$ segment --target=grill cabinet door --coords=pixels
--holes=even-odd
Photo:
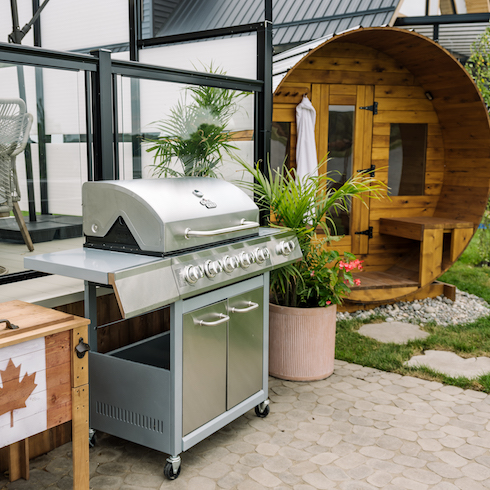
[[[228,372],[227,395],[227,409],[231,408],[262,389],[263,351],[263,287],[233,297],[228,300],[228,313],[230,317],[228,339]]]
[[[226,369],[227,341],[226,300],[188,313],[183,316],[183,435],[187,434],[221,414],[226,410]],[[201,321],[207,323],[201,325]]]

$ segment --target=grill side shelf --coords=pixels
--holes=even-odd
[[[172,259],[164,259],[155,263],[115,272],[109,273],[109,282],[112,286],[123,318],[127,318],[139,315],[169,304],[179,299],[179,293],[171,267]]]

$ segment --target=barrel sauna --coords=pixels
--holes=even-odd
[[[389,198],[368,201],[367,206],[354,200],[349,214],[335,218],[341,240],[331,245],[340,251],[350,251],[364,261],[364,271],[355,276],[361,279],[361,285],[353,289],[347,300],[365,304],[428,296],[434,291],[437,278],[453,264],[465,249],[480,223],[488,199],[490,178],[490,130],[488,112],[478,89],[465,69],[449,52],[433,41],[417,33],[395,28],[384,27],[359,29],[335,36],[311,51],[290,70],[274,92],[273,139],[283,141],[289,167],[294,167],[296,137],[295,110],[304,95],[309,97],[316,111],[315,136],[319,161],[329,156],[320,168],[340,183],[363,169],[372,169],[375,177],[390,186]]]

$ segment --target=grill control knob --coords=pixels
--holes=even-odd
[[[184,273],[184,277],[186,281],[190,284],[195,284],[198,280],[202,278],[204,274],[200,267],[190,265],[185,267]]]
[[[242,268],[247,268],[251,265],[254,260],[253,261],[253,256],[251,253],[243,252],[239,255],[239,262]]]
[[[295,244],[293,240],[291,240],[286,242],[285,241],[281,241],[277,246],[276,252],[280,255],[288,256],[294,251],[295,247]]]
[[[259,249],[258,247],[255,251],[255,255],[256,261],[258,264],[262,264],[264,262],[270,257],[270,253],[267,247],[266,247]]]
[[[207,260],[204,265],[204,271],[207,277],[210,278],[214,278],[218,273],[222,272],[223,268],[219,261],[215,261]]]
[[[223,267],[224,271],[229,273],[231,272],[239,266],[238,262],[236,258],[236,257],[226,255],[222,260]]]

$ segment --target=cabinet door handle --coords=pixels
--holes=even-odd
[[[195,320],[195,324],[196,323],[201,326],[214,326],[227,322],[230,318],[230,317],[224,314],[220,313],[219,315],[219,319],[215,321],[211,322],[206,321],[202,320]]]
[[[253,310],[259,307],[259,304],[249,301],[248,303],[248,307],[242,308],[231,307],[229,310],[229,312],[234,313],[245,313]]]

